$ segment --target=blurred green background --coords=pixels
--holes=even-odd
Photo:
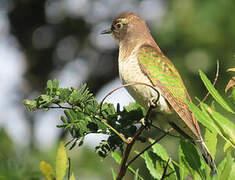
[[[229,0],[111,0],[91,0],[0,0],[0,78],[1,82],[0,105],[0,179],[38,179],[42,178],[39,168],[40,161],[44,160],[55,166],[56,150],[59,140],[65,138],[67,142],[71,138],[65,133],[58,130],[55,125],[60,123],[58,112],[44,112],[28,113],[21,103],[24,98],[31,98],[42,92],[48,79],[59,79],[63,87],[76,86],[86,81],[92,92],[100,98],[110,86],[115,87],[119,83],[117,62],[118,52],[118,46],[111,36],[101,36],[100,32],[110,26],[113,17],[124,11],[133,11],[138,13],[148,24],[155,39],[164,53],[170,58],[178,69],[192,98],[197,97],[202,99],[207,92],[198,75],[198,69],[203,70],[212,81],[216,72],[216,60],[220,61],[220,74],[216,87],[223,96],[225,87],[232,75],[226,72],[227,69],[235,66],[235,0]],[[94,147],[96,135],[93,135],[84,147],[75,148],[67,153],[72,160],[72,170],[78,179],[88,180],[111,179],[111,167],[117,168],[116,164],[109,158],[103,160],[95,154]],[[169,137],[161,142],[174,157],[177,155],[177,140]],[[146,168],[144,168],[143,161],[138,160],[134,166],[141,167],[141,174],[146,174]],[[223,154],[221,142],[218,147],[222,149],[215,161],[220,161]],[[132,179],[131,174],[124,179]],[[211,98],[208,98],[207,103],[211,103]],[[150,135],[155,138],[157,133]],[[121,97],[115,97],[117,102]]]

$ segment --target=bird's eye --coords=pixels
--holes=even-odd
[[[116,26],[119,30],[120,29],[123,27],[123,24],[121,23],[117,23]]]

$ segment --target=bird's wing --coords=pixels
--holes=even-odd
[[[144,45],[139,48],[137,58],[138,56],[138,61],[142,71],[150,80],[154,86],[160,87],[161,94],[168,102],[181,118],[183,121],[179,122],[185,126],[185,124],[187,125],[196,137],[201,137],[200,131],[198,123],[196,119],[191,112],[186,102],[191,100],[181,78],[181,77],[171,61],[165,56],[156,48],[148,45]],[[179,125],[180,128],[183,125]]]

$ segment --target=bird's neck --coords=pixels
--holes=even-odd
[[[124,61],[128,60],[130,56],[134,53],[143,45],[149,45],[157,48],[161,53],[161,51],[157,44],[154,40],[149,32],[144,33],[142,32],[138,34],[133,34],[128,36],[124,39],[120,41],[119,42],[119,60]]]

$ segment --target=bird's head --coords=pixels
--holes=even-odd
[[[112,34],[112,35],[116,40],[120,42],[123,41],[130,40],[130,38],[141,38],[142,36],[146,31],[146,30],[149,31],[146,24],[136,13],[130,12],[124,12],[115,17],[115,18],[112,23],[111,28],[102,32],[101,34]]]

